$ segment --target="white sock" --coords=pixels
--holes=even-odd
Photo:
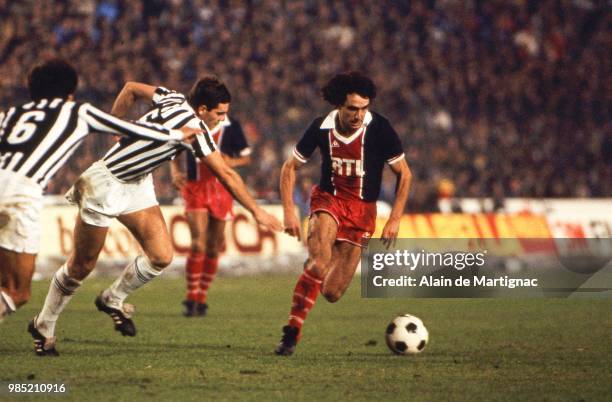
[[[149,259],[145,256],[140,255],[131,263],[126,267],[120,277],[108,288],[102,294],[102,298],[107,305],[115,308],[122,309],[124,300],[134,291],[161,274],[161,271],[154,268]]]
[[[3,291],[0,291],[0,323],[3,319],[3,318],[16,311],[16,307],[13,300],[12,299],[8,294]]]
[[[81,284],[81,281],[69,277],[67,266],[65,263],[53,276],[42,310],[38,315],[35,323],[36,327],[43,336],[50,338],[54,336],[55,325],[58,318],[61,313],[72,297],[75,292]]]

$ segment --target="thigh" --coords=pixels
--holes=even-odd
[[[333,246],[332,257],[332,261],[329,272],[323,284],[323,292],[329,291],[338,297],[342,296],[350,284],[360,260],[362,248],[353,244],[346,242],[338,242]]]
[[[108,230],[108,227],[91,225],[82,220],[81,214],[77,214],[73,235],[74,239],[74,247],[68,261],[68,274],[73,278],[80,280],[84,279],[94,268],[105,241]]]
[[[220,252],[223,247],[225,239],[224,233],[225,231],[226,221],[215,218],[210,215],[208,222],[206,230],[206,248],[207,252],[216,253]]]
[[[2,248],[0,248],[0,287],[7,290],[12,298],[14,293],[29,289],[35,266],[36,254],[20,253]]]
[[[119,216],[118,219],[129,230],[139,243],[146,255],[153,261],[160,259],[166,260],[173,255],[172,244],[168,230],[160,208],[158,205],[132,213]]]
[[[318,278],[323,278],[328,274],[329,266],[332,256],[332,248],[334,244],[338,226],[336,220],[329,214],[325,212],[317,212],[312,214],[309,221],[307,241],[308,255],[308,260],[305,268],[314,276]]]

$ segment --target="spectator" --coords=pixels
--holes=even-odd
[[[606,27],[606,2],[452,1],[386,1],[384,5],[363,0],[349,1],[314,0],[287,2],[268,0],[245,2],[233,0],[147,1],[97,0],[57,2],[53,7],[37,7],[34,0],[15,2],[0,0],[0,110],[25,99],[23,66],[51,53],[72,60],[83,76],[79,97],[110,108],[110,104],[126,80],[160,83],[186,91],[195,77],[216,72],[231,87],[235,114],[249,129],[257,163],[245,172],[248,182],[262,198],[273,200],[278,197],[278,176],[286,145],[295,143],[314,108],[323,114],[325,107],[316,91],[327,77],[345,69],[363,70],[374,79],[382,95],[373,105],[373,109],[384,110],[402,137],[417,188],[431,193],[437,179],[444,177],[453,183],[457,197],[612,197],[612,167],[609,162],[609,108],[610,34]],[[52,192],[63,193],[78,174],[109,146],[106,139],[89,142],[81,163],[70,165],[51,185]],[[414,195],[417,210],[432,210],[432,196]],[[176,196],[172,187],[160,184],[159,199],[170,200]],[[170,183],[167,173],[159,172],[158,183]],[[393,183],[386,183],[386,194],[392,194]],[[225,60],[222,70],[215,67],[219,60]]]

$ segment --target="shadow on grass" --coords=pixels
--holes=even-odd
[[[155,350],[159,351],[174,350],[179,350],[192,351],[197,350],[222,351],[225,353],[233,351],[241,352],[252,351],[252,349],[244,346],[236,346],[229,344],[184,343],[153,342],[147,341],[144,343],[134,339],[134,344],[130,341],[125,342],[119,341],[80,339],[67,338],[58,340],[58,344],[64,344],[88,346],[97,346],[120,349],[124,350],[137,352],[141,350]],[[116,354],[116,350],[111,352]]]

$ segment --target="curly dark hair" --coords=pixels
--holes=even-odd
[[[368,77],[359,72],[353,71],[338,74],[331,79],[321,90],[323,98],[333,106],[341,106],[346,100],[347,94],[355,93],[363,97],[373,100],[376,96],[376,87],[372,80]]]
[[[216,77],[212,76],[207,76],[199,80],[198,80],[191,90],[188,96],[188,103],[195,109],[201,105],[205,105],[210,110],[215,108],[220,103],[231,103],[231,96],[225,84]]]
[[[66,61],[55,57],[33,67],[28,76],[28,87],[31,99],[37,101],[42,99],[65,98],[74,93],[78,84],[78,75],[74,67]]]

